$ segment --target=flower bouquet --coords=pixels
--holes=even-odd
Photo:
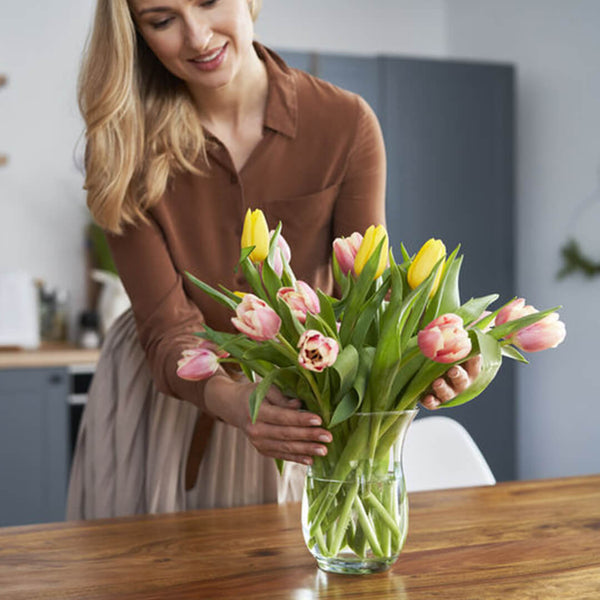
[[[276,386],[286,395],[301,399],[306,409],[318,414],[333,437],[326,456],[316,456],[308,470],[303,501],[303,532],[306,543],[322,569],[340,572],[371,572],[386,569],[396,560],[406,539],[408,507],[401,457],[403,437],[425,392],[453,365],[480,354],[482,370],[469,387],[442,406],[453,407],[474,399],[491,383],[505,357],[527,363],[521,351],[530,352],[557,346],[565,337],[565,328],[554,309],[539,311],[516,298],[490,313],[487,308],[499,298],[493,294],[460,302],[458,280],[462,261],[458,246],[448,257],[443,242],[431,239],[413,256],[401,244],[401,261],[396,261],[383,226],[370,226],[365,233],[334,240],[332,252],[333,274],[340,291],[338,299],[297,280],[290,266],[291,252],[281,233],[281,223],[271,233],[261,210],[248,211],[244,223],[239,264],[254,293],[243,294],[214,288],[188,274],[192,281],[217,301],[232,309],[232,322],[239,333],[218,332],[205,325],[198,347],[184,352],[177,373],[187,379],[204,379],[215,373],[221,362],[236,362],[250,380],[260,380],[250,398],[250,413],[253,421],[271,384]]]

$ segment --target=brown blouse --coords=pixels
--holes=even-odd
[[[240,172],[236,171],[226,148],[218,139],[208,135],[209,176],[177,175],[163,200],[149,211],[150,223],[128,227],[123,235],[107,235],[115,262],[131,300],[140,339],[149,361],[157,389],[172,396],[199,404],[203,384],[181,380],[176,374],[176,364],[183,350],[198,343],[191,333],[199,330],[203,321],[218,330],[233,330],[230,311],[209,297],[185,277],[185,270],[215,287],[221,284],[232,290],[248,290],[241,273],[233,273],[239,254],[243,220],[247,209],[262,208],[271,229],[282,221],[282,233],[292,249],[291,265],[298,278],[329,293],[334,288],[329,264],[334,237],[365,231],[369,224],[384,224],[385,156],[382,134],[374,113],[362,98],[286,65],[275,53],[255,42],[255,49],[266,65],[269,83],[263,137]]]

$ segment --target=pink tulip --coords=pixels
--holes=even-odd
[[[317,295],[311,287],[305,282],[298,280],[296,283],[296,288],[286,287],[280,288],[277,293],[277,297],[284,301],[290,308],[292,312],[301,323],[305,323],[306,319],[307,313],[318,314],[320,311],[320,303]]]
[[[197,381],[209,378],[218,370],[219,366],[218,358],[216,354],[207,348],[199,347],[183,351],[182,357],[178,362],[177,374],[180,378],[193,381]]]
[[[274,310],[267,305],[267,303],[252,294],[248,293],[243,298],[236,308],[236,316],[231,319],[232,323],[240,332],[257,341],[265,341],[275,338],[281,326],[281,319]]]
[[[516,332],[509,338],[510,342],[525,352],[535,352],[553,348],[562,342],[566,336],[566,328],[563,322],[560,321],[558,313],[551,313],[540,321]]]
[[[337,358],[339,350],[339,346],[336,340],[332,338],[326,337],[318,331],[314,330],[306,330],[301,336],[298,342],[299,351],[298,361],[301,367],[311,371],[320,372],[334,364]]]
[[[463,326],[463,320],[457,314],[449,313],[440,316],[427,325],[424,329],[418,332],[417,339],[420,350],[427,358],[440,363],[452,363],[466,357],[471,351],[471,342],[467,332]]]
[[[351,270],[354,274],[354,264],[357,253],[363,240],[363,236],[359,232],[355,232],[349,237],[344,237],[336,238],[333,243],[333,249],[337,261],[343,274],[347,275]]]
[[[495,319],[495,326],[501,325],[507,322],[515,320],[519,318],[539,312],[533,306],[525,305],[525,300],[522,298],[517,298],[506,305],[499,311]]]
[[[289,245],[280,233],[277,242],[277,248],[275,249],[273,269],[279,278],[282,275],[284,266],[284,259],[289,264],[291,257],[291,251]],[[269,233],[272,238],[274,230]]]

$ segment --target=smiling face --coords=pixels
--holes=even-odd
[[[248,0],[130,0],[130,6],[140,33],[150,48],[163,65],[173,74],[186,82],[191,89],[200,91],[204,89],[218,89],[228,85],[242,77],[254,53],[252,46],[254,28]]]

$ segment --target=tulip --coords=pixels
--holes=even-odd
[[[537,322],[516,332],[509,338],[510,342],[520,349],[526,352],[536,352],[556,347],[566,338],[566,328],[564,323],[560,321],[558,313],[554,312]]]
[[[314,372],[321,372],[326,368],[332,366],[335,362],[337,358],[339,350],[339,346],[336,340],[332,338],[326,337],[318,331],[314,330],[305,330],[297,343],[300,350],[298,357],[298,361],[301,367]]]
[[[426,357],[436,362],[443,363],[451,363],[463,359],[470,353],[472,345],[467,332],[464,328],[462,318],[452,313],[447,313],[436,318],[417,334],[417,340],[419,348]]]
[[[359,232],[355,232],[349,237],[344,237],[336,238],[333,243],[333,250],[337,261],[343,274],[347,276],[350,271],[354,271],[354,265],[357,253],[363,240],[363,236]]]
[[[218,356],[208,348],[199,347],[197,348],[185,350],[182,354],[182,358],[178,362],[177,375],[184,380],[198,381],[206,379],[213,375],[219,368]]]
[[[241,245],[242,249],[253,246],[254,248],[249,257],[252,262],[257,263],[264,261],[268,254],[269,248],[269,232],[266,220],[263,212],[259,209],[252,211],[248,209],[245,217],[241,240]]]
[[[296,281],[296,288],[288,287],[280,288],[277,293],[277,297],[284,301],[290,308],[292,312],[301,323],[305,323],[306,319],[307,313],[318,314],[320,311],[320,303],[317,295],[311,287],[306,283],[302,281]]]
[[[232,323],[240,332],[257,341],[265,341],[275,338],[281,326],[281,320],[277,313],[262,300],[252,294],[247,293],[242,300],[236,307],[236,316],[231,319]]]
[[[289,245],[286,241],[280,233],[277,240],[277,246],[275,250],[274,257],[273,269],[279,278],[282,275],[284,266],[284,260],[289,264],[291,257],[291,251]],[[274,232],[270,231],[270,237],[272,238]]]
[[[512,321],[535,313],[539,311],[530,305],[525,305],[525,299],[521,298],[517,298],[506,305],[499,311],[495,319],[495,325],[498,326],[510,321]]]
[[[374,227],[372,224],[366,231],[355,258],[354,265],[354,270],[358,276],[362,271],[367,262],[376,249],[379,243],[384,240],[381,250],[378,264],[374,278],[380,277],[387,265],[388,243],[388,237],[385,228],[381,225]]]
[[[407,276],[409,286],[413,289],[417,288],[422,282],[428,278],[436,264],[446,256],[446,248],[442,241],[431,238],[423,245],[409,267]],[[442,274],[442,265],[439,265],[429,297],[433,297],[438,289]]]

